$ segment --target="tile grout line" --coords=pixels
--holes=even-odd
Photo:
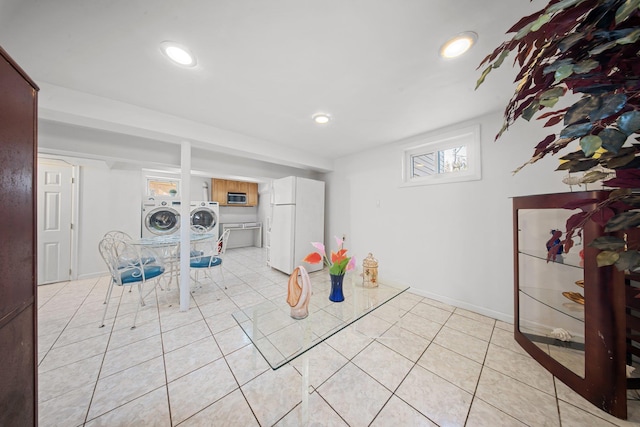
[[[222,349],[216,339],[210,325],[206,321],[196,297],[194,296],[193,298],[197,308],[209,331],[211,336],[219,350],[222,358],[225,362],[226,366],[236,382],[237,387],[218,399],[191,415],[186,419],[181,422],[183,422],[208,408],[237,390],[241,393],[244,399],[258,424],[260,424],[258,419],[253,409],[247,399],[236,376],[233,371]],[[212,279],[212,285],[214,285],[220,290],[220,286]],[[227,295],[227,298],[235,304],[237,309],[240,309],[235,302]],[[233,354],[240,349],[238,349],[228,354]]]
[[[477,395],[477,393],[481,377],[484,370],[489,350],[496,326],[494,322],[487,346],[481,365],[480,372],[477,379],[474,389],[469,407],[465,420],[464,424],[467,425],[468,421],[471,414],[471,410],[476,399],[481,400]],[[505,413],[498,408],[495,408],[503,413]],[[484,402],[488,404],[488,402]]]
[[[90,410],[92,405],[100,378],[100,375],[104,366],[104,362],[108,351],[109,344],[111,341],[112,335],[115,328],[116,321],[118,312],[119,312],[124,292],[121,292],[118,301],[118,306],[115,313],[109,334],[106,345],[104,351],[102,355],[102,360],[100,364],[93,389],[91,397],[88,404],[84,420],[85,421],[81,424],[84,425],[89,421],[88,417],[89,417]],[[103,415],[101,413],[98,417]]]
[[[75,311],[70,315],[67,322],[49,348],[42,359],[38,364],[38,369],[45,360],[50,351],[51,351],[62,335],[67,329],[73,318],[84,304],[93,289],[95,289],[101,278],[98,278],[94,284],[91,289],[83,299],[81,303],[77,307]],[[58,293],[68,285],[68,283],[59,290],[56,294]],[[39,307],[37,310],[40,311]],[[70,343],[70,345],[75,343]]]
[[[413,365],[407,372],[403,378],[398,384],[394,390],[390,390],[367,372],[358,366],[354,361],[355,358],[375,342],[385,347],[406,359],[406,357],[395,350],[378,341],[377,338],[373,338],[368,344],[355,354],[341,367],[331,375],[317,387],[313,389],[323,399],[336,414],[348,424],[340,414],[320,393],[318,389],[347,365],[351,364],[385,389],[390,391],[390,396],[381,407],[370,422],[369,425],[373,423],[388,403],[394,396],[413,408],[414,407],[395,394],[404,381],[418,363],[418,361],[427,350],[433,341],[429,339],[429,343],[427,346],[413,364]],[[401,318],[410,311],[406,311],[401,317],[383,332],[386,333],[399,323]],[[414,408],[415,410],[426,418],[433,422],[431,419],[421,412]],[[444,325],[444,323],[439,330],[440,331]],[[418,302],[413,307],[417,306]],[[399,324],[398,327],[402,328]],[[339,352],[339,350],[333,349]]]
[[[160,308],[159,299],[157,295],[157,289],[156,291],[156,307],[160,332],[160,340],[162,352],[163,364],[163,370],[165,381],[164,385],[166,393],[167,405],[169,416],[169,425],[173,427],[173,414],[171,410],[171,402],[169,390],[169,385],[165,352],[165,347],[163,334],[162,317],[160,313]],[[169,291],[168,287],[163,292],[168,292]],[[165,297],[168,295],[165,293]]]
[[[420,355],[416,360],[403,379],[398,385],[391,395],[394,396],[407,405],[423,416],[428,420],[434,424],[438,425],[435,421],[405,400],[396,394],[397,391],[409,375],[417,366],[423,369],[427,369],[419,365],[420,360],[434,342],[433,342],[442,329],[444,328],[445,324],[449,319],[454,312],[450,312],[450,313],[446,320],[441,324],[439,329],[434,335]],[[442,379],[448,382],[449,381],[432,372],[428,370],[426,370]],[[386,405],[382,407],[376,416],[376,418]],[[412,309],[418,306],[418,305],[422,300],[414,305]],[[411,311],[407,311],[408,314]],[[416,315],[415,313],[412,314]]]

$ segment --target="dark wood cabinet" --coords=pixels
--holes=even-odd
[[[0,222],[0,400],[0,426],[37,425],[37,369],[36,238],[36,193],[35,189],[37,145],[37,87],[1,47],[0,50],[0,198],[3,202],[2,211],[4,220]]]
[[[581,209],[570,210],[564,207],[587,202],[586,210],[593,209],[597,202],[607,199],[608,191],[587,191],[582,192],[516,197],[513,201],[515,290],[515,339],[528,353],[557,378],[602,410],[622,419],[627,417],[627,386],[633,387],[633,379],[627,380],[626,365],[633,363],[631,353],[633,330],[640,331],[640,326],[630,325],[628,304],[637,304],[630,295],[630,277],[611,266],[598,268],[596,260],[599,250],[588,245],[594,239],[605,234],[603,227],[590,220],[585,225],[582,238],[575,238],[576,244],[568,254],[554,249],[555,260],[547,260],[548,247],[553,245],[552,230],[566,231],[566,220]]]

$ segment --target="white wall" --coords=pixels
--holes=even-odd
[[[141,175],[140,171],[110,169],[105,162],[80,159],[67,159],[69,161],[80,165],[78,212],[78,221],[76,229],[78,233],[78,278],[94,276],[101,273],[106,273],[106,268],[98,252],[98,244],[102,236],[108,231],[116,229],[124,231],[133,236],[140,236],[141,200],[141,193],[140,189]]]
[[[516,124],[498,142],[493,140],[502,123],[502,114],[498,112],[458,126],[481,123],[482,179],[478,181],[401,188],[402,147],[405,140],[337,160],[332,173],[327,174],[327,224],[326,243],[333,244],[333,236],[347,235],[346,248],[357,257],[359,266],[369,251],[379,260],[380,277],[400,281],[411,286],[413,291],[432,298],[504,320],[513,320],[513,249],[511,196],[569,191],[561,182],[562,172],[551,173],[557,166],[558,158],[550,157],[527,167],[513,177],[511,172],[530,158],[535,145],[548,134],[548,130],[531,123]]]

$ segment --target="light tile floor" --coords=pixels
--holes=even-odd
[[[98,328],[109,278],[105,277],[38,287],[39,323],[39,426],[302,426],[301,363],[299,359],[275,371],[268,366],[230,315],[240,308],[280,295],[285,299],[287,276],[265,266],[265,250],[254,248],[229,249],[224,260],[224,284],[218,271],[213,272],[216,283],[195,290],[189,312],[178,312],[178,290],[150,295],[140,312],[136,329],[130,329],[136,305],[136,293],[114,289],[105,328]],[[512,325],[407,292],[310,351],[310,426],[621,426],[640,425],[640,399],[635,392],[628,394],[629,421],[621,421],[597,409],[554,378],[521,350],[512,338]]]

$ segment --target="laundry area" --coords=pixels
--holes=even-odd
[[[39,241],[38,250],[39,284],[96,277],[107,272],[97,250],[100,239],[109,231],[120,230],[135,239],[143,239],[180,236],[182,200],[189,200],[189,226],[218,238],[229,229],[227,248],[262,248],[271,254],[269,230],[273,217],[272,194],[273,182],[287,176],[288,170],[254,168],[255,177],[240,165],[233,168],[242,175],[234,175],[218,163],[195,164],[190,179],[188,199],[180,194],[181,175],[173,168],[154,169],[136,168],[126,165],[70,156],[40,156],[39,168],[43,173],[39,197]],[[57,187],[50,183],[45,185],[45,180],[54,173],[70,179],[71,185]],[[51,228],[52,219],[69,223]],[[54,216],[54,212],[63,212],[63,216]],[[67,182],[67,178],[62,178],[60,182]]]
[[[262,224],[258,217],[258,184],[254,183],[213,178],[209,180],[193,179],[190,206],[190,227],[195,230],[212,234],[217,238],[227,229],[234,230],[229,239],[229,248],[251,246],[262,247]],[[145,180],[141,214],[141,237],[166,236],[179,233],[180,225],[180,213],[182,202],[179,192],[180,182],[177,177],[145,175]],[[200,198],[194,201],[193,195]]]

